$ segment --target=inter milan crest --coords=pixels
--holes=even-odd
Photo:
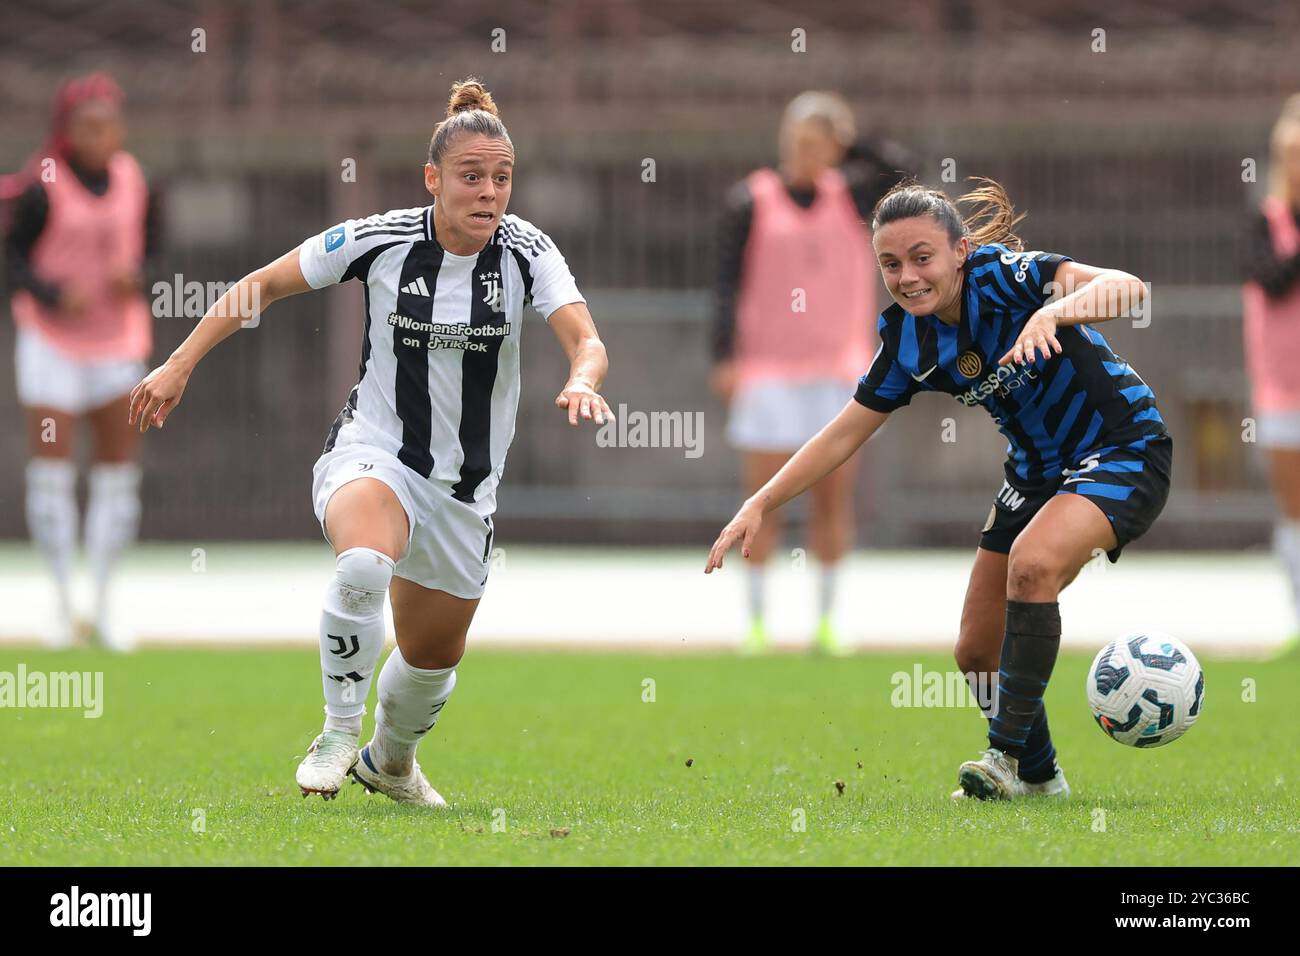
[[[982,369],[982,361],[978,353],[971,349],[958,356],[956,363],[959,373],[970,380],[977,377]]]
[[[484,294],[481,301],[488,305],[489,309],[493,312],[499,313],[504,311],[503,292],[500,280],[500,273],[492,272],[479,277],[484,287]]]

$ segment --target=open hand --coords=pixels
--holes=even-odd
[[[595,424],[602,425],[608,420],[612,421],[614,416],[604,398],[582,381],[568,383],[555,400],[556,407],[567,409],[569,425],[579,425],[579,418],[586,420],[594,420]]]
[[[129,414],[128,421],[134,426],[138,421],[141,434],[151,425],[160,429],[166,419],[179,402],[188,382],[190,370],[175,363],[171,359],[151,372],[130,392]]]
[[[746,503],[719,535],[711,549],[705,569],[706,575],[714,569],[722,567],[724,556],[738,540],[742,544],[742,557],[749,558],[751,545],[761,526],[762,520],[761,509]]]
[[[1012,361],[1018,364],[1035,363],[1039,351],[1045,361],[1050,360],[1053,351],[1060,355],[1063,349],[1056,337],[1057,319],[1051,312],[1039,310],[1027,322],[1018,337],[1013,348],[999,359],[998,364],[1005,365]]]

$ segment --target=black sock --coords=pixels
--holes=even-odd
[[[990,722],[989,736],[990,746],[1018,759],[1025,754],[1030,732],[1042,709],[1042,695],[1048,682],[1058,653],[1061,631],[1058,602],[1024,602],[1008,600],[1006,632],[1001,652],[996,713]]]
[[[1019,764],[1019,775],[1022,780],[1031,783],[1043,783],[1052,779],[1056,771],[1056,752],[1052,743],[1044,705],[1040,708],[1038,716],[1031,727]]]

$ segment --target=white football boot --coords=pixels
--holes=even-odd
[[[396,802],[436,808],[446,808],[448,804],[429,783],[421,771],[418,762],[414,762],[410,774],[403,776],[394,776],[379,770],[369,756],[369,744],[360,751],[360,758],[350,770],[354,782],[359,783],[365,788],[368,794],[377,792],[387,795]]]
[[[1068,797],[1072,794],[1062,770],[1058,768],[1053,779],[1044,782],[1032,783],[1022,780],[1018,780],[1018,788],[1013,798],[1034,797]],[[976,799],[976,796],[960,787],[950,794],[952,800]]]
[[[969,796],[985,800],[1011,799],[1020,794],[1022,785],[1018,775],[1018,760],[995,748],[990,748],[984,751],[980,759],[964,762],[959,769],[959,783],[962,790]]]
[[[358,758],[358,738],[337,730],[322,732],[313,742],[296,772],[295,779],[305,798],[314,793],[318,793],[326,800],[334,799],[351,769],[356,765]]]
[[[1071,791],[1062,770],[1058,767],[1053,778],[1045,782],[1033,783],[1020,780],[1021,796],[1070,797]]]

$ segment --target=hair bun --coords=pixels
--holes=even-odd
[[[453,85],[447,108],[447,116],[451,117],[460,112],[475,110],[481,110],[495,116],[499,116],[498,110],[490,93],[478,78],[472,76],[457,82]]]

